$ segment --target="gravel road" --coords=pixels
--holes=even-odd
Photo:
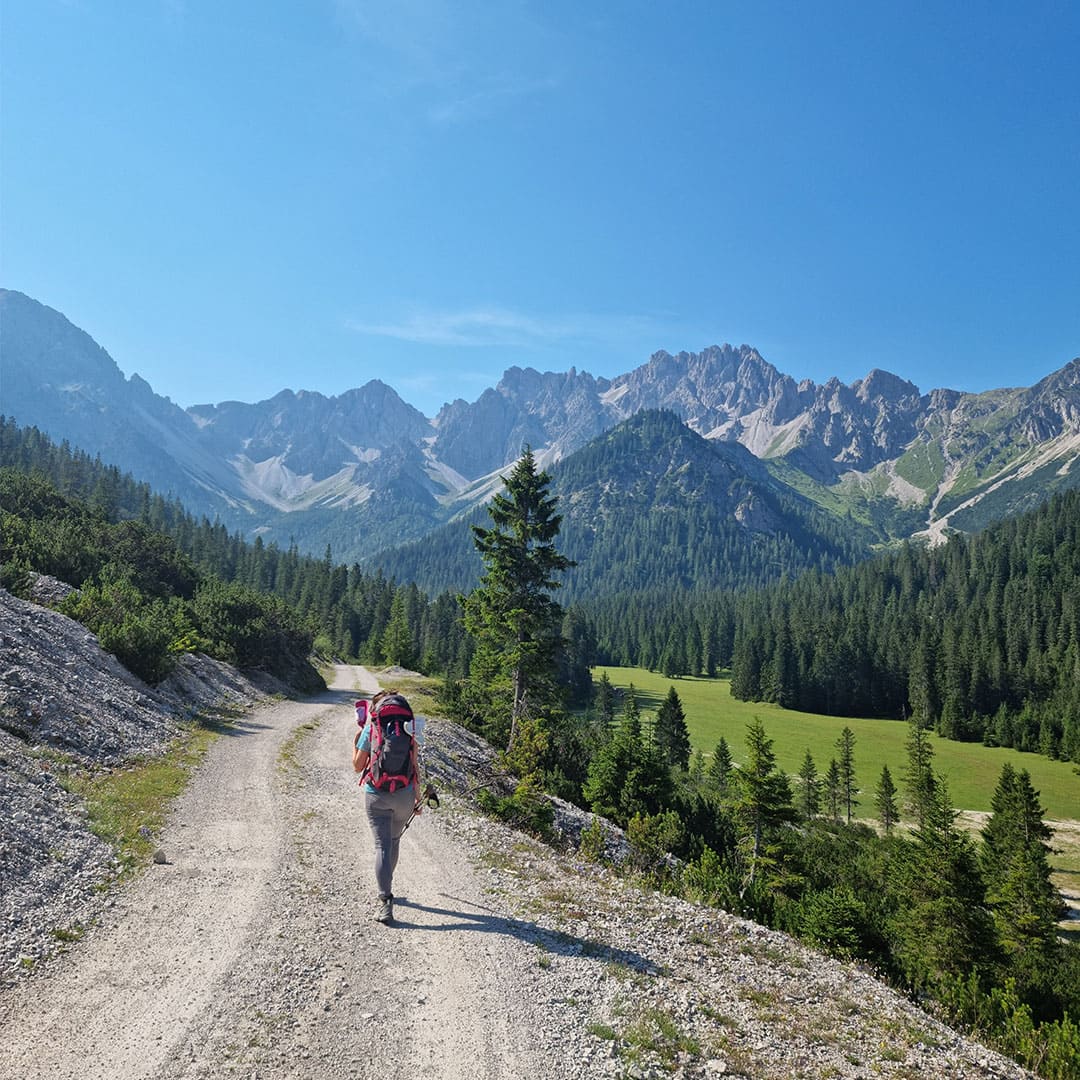
[[[544,1057],[535,1006],[515,991],[521,965],[535,966],[535,949],[504,931],[463,851],[428,813],[417,819],[405,836],[394,890],[399,897],[396,925],[386,927],[373,921],[375,895],[370,839],[349,757],[355,690],[377,690],[376,680],[363,668],[340,667],[330,690],[312,702],[277,702],[254,711],[216,743],[167,825],[161,844],[168,859],[120,891],[104,919],[69,954],[0,999],[0,1073],[3,1077],[95,1080],[242,1075],[246,1077],[517,1077],[553,1073]]]
[[[453,724],[431,720],[426,754],[443,792],[441,809],[420,816],[405,835],[395,883],[396,924],[376,924],[371,840],[350,758],[356,692],[376,690],[376,679],[363,668],[340,667],[330,690],[314,701],[262,704],[217,741],[171,816],[161,842],[168,861],[115,889],[101,921],[73,948],[0,993],[0,1076],[5,1080],[176,1080],[180,1078],[446,1080],[616,1080],[673,1076],[680,1080],[791,1080],[946,1077],[950,1080],[1020,1080],[1030,1073],[934,1020],[857,965],[828,959],[785,936],[725,912],[639,888],[615,872],[478,816],[453,792],[486,767],[480,742]]]

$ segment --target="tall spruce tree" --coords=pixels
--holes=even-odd
[[[1043,819],[1043,811],[1027,770],[1017,772],[1007,762],[1002,768],[992,800],[992,814],[982,832],[980,863],[987,889],[987,899],[1003,949],[1030,971],[1050,958],[1058,947],[1056,922],[1064,916],[1065,907],[1060,894],[1051,881],[1048,857],[1052,832]]]
[[[733,762],[729,746],[725,738],[721,736],[712,756],[708,770],[708,777],[722,796],[727,794]]]
[[[767,735],[760,719],[756,718],[748,725],[746,742],[747,758],[744,766],[733,774],[733,810],[741,832],[740,844],[746,869],[742,887],[743,893],[754,885],[755,880],[764,870],[773,870],[773,861],[767,849],[766,840],[775,827],[794,818],[790,784],[786,775],[777,768],[773,742]]]
[[[900,817],[897,796],[897,789],[887,765],[883,765],[878,785],[875,794],[875,798],[879,819],[886,835],[890,835]]]
[[[684,769],[689,766],[691,747],[684,711],[675,687],[672,686],[658,712],[654,729],[654,736],[657,748],[662,757],[669,765]]]
[[[382,655],[387,664],[400,666],[407,669],[415,666],[416,662],[413,640],[413,634],[406,611],[406,598],[404,589],[400,589],[395,592],[391,606],[389,621],[382,636]]]
[[[853,808],[859,804],[855,796],[858,790],[856,783],[854,755],[855,736],[851,729],[845,725],[836,745],[840,755],[838,761],[838,772],[841,789],[841,794],[847,824],[851,822]]]
[[[934,802],[935,776],[932,769],[933,751],[926,725],[916,716],[911,721],[906,745],[908,764],[904,779],[909,807],[914,815],[917,827],[923,828]]]
[[[824,792],[826,805],[830,817],[834,820],[839,820],[842,801],[842,788],[839,767],[835,758],[831,758],[824,781]]]
[[[489,508],[493,528],[472,527],[474,541],[486,569],[479,586],[465,600],[464,623],[477,644],[469,674],[489,684],[507,683],[510,691],[510,720],[507,750],[512,750],[520,722],[527,709],[533,713],[559,700],[555,674],[556,655],[561,641],[561,609],[549,593],[560,585],[557,576],[574,564],[554,547],[562,519],[555,511],[557,499],[548,494],[549,475],[539,470],[528,446],[504,482],[506,492],[495,495]]]
[[[893,898],[893,914],[890,919],[890,946],[897,964],[914,987],[931,989],[954,976],[989,973],[998,959],[993,927],[984,900],[983,883],[978,869],[974,844],[955,824],[956,817],[944,779],[938,776],[930,789],[933,795],[925,803],[923,820],[909,841],[905,841],[890,868],[889,890]]]
[[[615,693],[614,688],[606,671],[601,673],[601,675],[596,687],[595,698],[595,704],[598,720],[603,729],[610,733],[614,727],[615,717]]]
[[[799,771],[801,786],[799,791],[798,806],[804,818],[808,821],[820,812],[821,798],[821,782],[818,776],[817,768],[808,747],[804,759]]]

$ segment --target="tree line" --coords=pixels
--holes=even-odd
[[[1080,491],[1058,494],[1029,514],[1000,523],[976,536],[953,536],[944,546],[921,550],[909,544],[895,553],[827,577],[815,574],[739,599],[731,665],[732,694],[741,699],[770,701],[795,709],[844,716],[912,717],[950,739],[975,740],[1080,762]]]
[[[1080,491],[1058,494],[1030,513],[998,524],[975,536],[955,536],[932,550],[906,542],[898,551],[828,574],[813,572],[746,593],[684,588],[607,595],[581,605],[594,637],[598,664],[643,667],[669,676],[730,674],[733,696],[819,714],[900,719],[915,717],[946,738],[1004,746],[1080,762]]]

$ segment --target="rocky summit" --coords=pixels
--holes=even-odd
[[[195,405],[185,410],[157,395],[138,374],[126,378],[105,350],[61,314],[18,292],[0,290],[0,346],[4,359],[4,412],[23,426],[33,425],[181,500],[191,512],[216,517],[241,532],[321,555],[328,542],[345,562],[424,535],[491,495],[505,470],[529,444],[543,465],[563,459],[644,409],[671,410],[689,429],[713,442],[739,444],[794,489],[834,514],[874,523],[884,541],[921,533],[936,541],[950,529],[973,530],[1079,481],[1073,463],[1080,451],[1080,358],[1032,385],[973,394],[942,388],[924,392],[901,376],[877,368],[848,386],[833,377],[820,385],[783,374],[750,346],[719,345],[697,352],[659,353],[612,380],[571,368],[563,373],[511,368],[474,402],[452,401],[428,419],[379,379],[333,396],[286,389],[266,401]]]

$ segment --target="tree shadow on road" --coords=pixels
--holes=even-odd
[[[197,720],[198,726],[217,735],[222,735],[231,737],[249,735],[268,728],[266,724],[258,723],[239,714],[235,717],[231,714],[200,716]]]
[[[441,894],[448,900],[477,910],[473,911],[432,906],[396,896],[394,902],[395,912],[394,927],[438,932],[449,931],[474,931],[507,935],[540,947],[549,953],[567,956],[583,956],[626,967],[645,974],[660,975],[662,971],[655,963],[636,952],[611,947],[597,941],[560,931],[548,929],[527,921],[502,915],[459,898]],[[403,920],[395,913],[404,908],[440,917],[441,921],[432,923]]]

